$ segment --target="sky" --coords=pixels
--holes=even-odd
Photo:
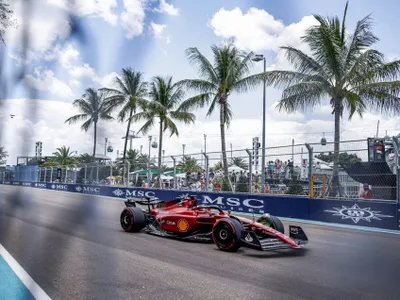
[[[186,0],[85,0],[72,4],[65,0],[35,0],[28,31],[30,42],[26,58],[22,58],[22,37],[24,24],[22,1],[14,0],[9,2],[20,26],[7,31],[5,39],[7,45],[2,45],[4,81],[9,87],[1,100],[0,117],[0,143],[9,153],[7,164],[16,164],[16,156],[34,156],[35,141],[43,141],[43,155],[51,155],[57,147],[66,146],[79,154],[92,152],[93,131],[82,132],[79,125],[70,126],[64,122],[69,117],[78,113],[71,105],[74,100],[81,97],[86,88],[112,87],[114,78],[120,74],[122,68],[130,67],[143,73],[147,81],[154,76],[173,76],[174,80],[197,77],[196,67],[189,64],[184,51],[189,47],[196,47],[211,60],[211,46],[235,37],[238,46],[245,50],[265,55],[268,70],[291,68],[279,47],[289,44],[308,52],[307,47],[299,41],[306,28],[316,23],[313,14],[342,16],[346,1],[288,0],[275,1],[217,0],[190,1]],[[267,87],[266,138],[267,147],[291,144],[293,138],[296,144],[318,142],[324,134],[329,142],[333,140],[333,117],[327,101],[312,111],[284,114],[275,109],[282,91]],[[388,61],[400,58],[400,43],[392,29],[397,27],[397,12],[399,4],[392,0],[385,1],[385,5],[373,0],[349,0],[348,31],[352,31],[357,21],[370,13],[374,21],[374,32],[381,39],[374,47],[384,53]],[[262,87],[250,93],[229,96],[234,118],[227,132],[227,148],[240,149],[251,148],[252,137],[261,137],[262,127]],[[207,134],[207,151],[220,151],[218,112],[207,118],[205,109],[196,110],[196,123],[190,126],[179,124],[179,137],[167,137],[164,142],[165,156],[180,155],[185,143],[185,154],[201,152],[204,148],[204,134]],[[400,119],[389,116],[383,116],[374,112],[367,112],[362,119],[355,117],[349,122],[345,116],[342,122],[341,140],[365,139],[375,135],[378,119],[381,134],[397,135],[400,130]],[[122,153],[126,123],[112,122],[99,122],[98,153],[103,155],[106,136],[115,150],[107,156],[116,158],[118,149]],[[69,38],[72,29],[68,17],[68,12],[75,16],[84,33],[83,39]],[[148,136],[133,140],[133,147],[148,152]],[[21,81],[16,83],[15,78],[23,68],[26,72]],[[253,66],[253,73],[262,72],[262,62]],[[149,134],[159,139],[156,126]],[[138,131],[142,123],[132,125],[132,130]]]

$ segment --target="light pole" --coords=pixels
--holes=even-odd
[[[107,153],[107,147],[108,143],[108,139],[106,136],[105,141],[104,154],[106,157]]]
[[[264,192],[265,176],[265,149],[266,145],[265,141],[266,129],[266,82],[264,79],[263,84],[263,109],[262,111],[263,115],[262,136],[262,163],[261,172],[262,170],[261,177],[261,191]],[[265,74],[266,70],[266,60],[265,56],[261,54],[258,54],[254,56],[253,61],[258,62],[263,61],[264,65],[264,69],[263,70]]]
[[[207,151],[207,136],[208,135],[204,134],[204,152],[206,155]]]
[[[143,150],[143,145],[140,145],[140,154],[142,154]]]
[[[183,159],[185,156],[185,149],[186,145],[184,144],[182,144],[183,155]]]
[[[231,157],[231,161],[233,158],[233,154],[232,147],[232,143],[230,143]]]
[[[150,168],[150,164],[151,150],[151,146],[152,136],[147,137],[149,138],[148,159],[148,187],[150,187],[151,182],[150,175],[151,173]]]
[[[165,154],[165,150],[162,150],[162,162],[164,165]]]

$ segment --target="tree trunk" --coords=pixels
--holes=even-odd
[[[129,133],[131,124],[131,120],[133,113],[133,109],[130,110],[129,118],[128,122],[127,127],[125,138],[124,149],[123,156],[123,160],[124,162],[126,158],[127,146]]]
[[[95,160],[96,151],[97,135],[97,122],[94,122],[94,138],[93,153],[93,160]]]
[[[334,135],[334,151],[333,170],[329,196],[332,197],[336,197],[339,193],[339,196],[341,196],[341,192],[339,178],[339,165],[340,143],[340,128],[341,106],[341,101],[339,100],[335,100],[334,113],[335,130]]]
[[[220,101],[220,126],[221,142],[221,146],[223,162],[224,177],[227,179],[228,177],[228,165],[226,151],[225,131],[225,114],[226,96],[223,96]]]
[[[159,135],[159,139],[158,158],[158,166],[157,170],[158,170],[156,186],[161,187],[162,187],[161,182],[161,172],[162,156],[162,152],[163,134],[163,122],[160,118],[160,126],[159,130],[160,130]]]

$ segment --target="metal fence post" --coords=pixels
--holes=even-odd
[[[50,167],[50,173],[51,171],[50,176],[50,184],[52,181],[53,171],[53,167]]]
[[[249,179],[248,177],[249,181],[249,192],[251,195],[252,191],[253,176],[252,173],[252,155],[250,150],[246,149],[245,149],[247,153],[249,156]]]
[[[44,181],[42,182],[46,182],[47,174],[47,167],[45,167],[44,170]]]
[[[201,153],[204,155],[205,159],[205,176],[206,174],[205,183],[205,189],[206,193],[208,191],[209,181],[209,157],[205,152]]]
[[[84,164],[85,168],[84,175],[84,184],[88,183],[87,182],[87,164]]]
[[[99,161],[96,166],[96,183],[94,184],[99,184]]]
[[[65,170],[65,174],[64,183],[67,183],[68,167],[66,165]]]
[[[396,173],[396,193],[397,203],[400,203],[400,178],[399,174],[400,168],[399,170],[400,164],[400,144],[397,138],[395,137],[393,137],[393,147],[396,153],[395,152],[396,157],[395,161],[396,163],[395,167]]]
[[[41,182],[41,169],[39,166],[38,171],[38,180],[35,181],[37,182]]]
[[[127,162],[127,165],[125,165],[125,167],[127,166],[126,179],[126,187],[129,187],[129,178],[130,168],[130,164],[129,160],[125,161]]]
[[[111,185],[113,178],[113,164],[111,160],[110,165],[110,185]]]
[[[312,183],[312,173],[313,167],[312,169],[313,163],[313,149],[307,142],[305,145],[308,151],[309,161],[308,175],[309,185],[309,197],[311,197],[313,184]]]
[[[173,176],[173,188],[176,189],[177,189],[176,176],[176,160],[174,156],[171,156],[171,157],[173,161],[173,171],[174,169],[173,173],[174,171]]]

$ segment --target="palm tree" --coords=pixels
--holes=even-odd
[[[0,146],[0,164],[5,164],[6,162],[5,158],[8,157],[7,151],[5,151],[4,147]]]
[[[156,119],[158,119],[159,127],[158,167],[159,173],[161,168],[162,158],[162,153],[163,133],[168,130],[170,132],[170,136],[175,135],[179,135],[178,129],[174,121],[180,121],[186,124],[194,123],[195,119],[195,115],[186,111],[179,110],[178,108],[181,104],[184,96],[184,90],[172,81],[172,77],[163,78],[161,77],[154,77],[150,85],[149,95],[150,100],[141,101],[141,107],[143,111],[134,115],[132,120],[137,121],[143,120],[146,122],[139,131],[145,134],[155,125]]]
[[[88,88],[82,98],[78,99],[73,102],[73,106],[77,108],[80,112],[82,113],[71,117],[66,120],[65,123],[73,124],[82,121],[86,121],[82,124],[81,129],[87,132],[93,123],[94,128],[94,132],[93,139],[94,137],[93,148],[93,158],[95,159],[96,152],[97,134],[97,125],[100,120],[110,121],[114,119],[110,114],[115,107],[110,102],[106,101],[105,97],[103,92],[97,90],[92,88]]]
[[[89,163],[93,162],[93,156],[87,153],[86,153],[79,155],[78,161],[81,163]]]
[[[147,91],[147,83],[143,81],[143,77],[142,73],[133,71],[130,67],[126,69],[122,69],[122,78],[116,77],[115,80],[117,87],[116,89],[106,88],[103,89],[107,94],[106,100],[114,106],[123,106],[118,115],[118,120],[121,122],[127,121],[127,125],[125,137],[125,141],[123,155],[123,161],[126,157],[128,138],[129,134],[132,120],[132,116],[135,114],[138,107],[138,102],[146,97]]]
[[[248,165],[245,160],[244,158],[240,157],[233,157],[230,162],[230,166],[232,166],[234,165],[238,167],[246,170],[248,169]]]
[[[221,136],[221,145],[223,166],[225,178],[228,174],[228,164],[226,152],[225,127],[229,125],[232,118],[232,112],[229,100],[229,96],[233,93],[244,93],[257,86],[263,82],[263,74],[259,74],[249,75],[250,69],[253,64],[254,53],[241,51],[232,42],[222,46],[212,45],[211,49],[213,53],[213,64],[196,48],[187,48],[186,53],[189,61],[198,65],[200,79],[187,79],[180,82],[181,85],[188,89],[200,93],[189,99],[182,104],[181,109],[186,110],[208,106],[207,116],[211,115],[219,105],[220,132]]]
[[[201,168],[196,159],[190,156],[184,156],[181,161],[178,163],[177,168],[186,172],[197,172],[201,170]]]
[[[360,117],[368,107],[385,112],[389,111],[400,112],[399,99],[400,81],[398,81],[400,68],[400,61],[385,62],[384,55],[370,47],[379,39],[371,32],[371,20],[369,15],[358,22],[352,35],[348,35],[346,28],[347,2],[341,22],[338,17],[330,18],[324,18],[318,15],[314,16],[318,23],[308,29],[302,39],[311,48],[311,56],[298,49],[289,46],[281,47],[286,51],[286,56],[294,67],[295,71],[271,71],[266,74],[266,81],[268,85],[283,89],[282,98],[278,105],[278,109],[290,112],[312,108],[320,104],[323,99],[329,99],[334,117],[334,160],[333,173],[329,196],[342,195],[339,182],[339,165],[340,121],[346,108],[349,114],[349,120],[356,112]]]
[[[56,148],[56,152],[53,153],[54,157],[54,160],[58,162],[61,165],[67,165],[72,164],[75,162],[75,158],[73,157],[73,153],[76,151],[71,151],[70,147],[63,146],[59,148]]]
[[[216,163],[213,168],[217,171],[222,170],[223,170],[224,166],[223,167],[222,161],[221,163],[220,161]]]

